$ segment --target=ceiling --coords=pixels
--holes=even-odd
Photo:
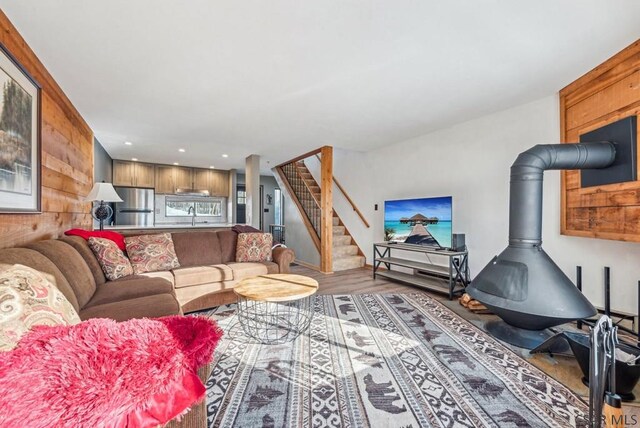
[[[353,150],[366,150],[401,141],[476,117],[550,95],[640,37],[640,2],[636,0],[437,0],[323,0],[220,1],[216,0],[0,0],[1,7],[42,61],[95,132],[96,136],[113,157],[215,168],[243,168],[246,155],[261,154],[263,169],[325,144]]]

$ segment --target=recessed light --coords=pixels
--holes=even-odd
[[[138,161],[138,158],[135,158],[135,157],[130,160],[134,161]]]
[[[175,165],[181,165],[177,162],[172,163]]]
[[[183,148],[178,149],[179,152],[184,153],[186,150]]]
[[[215,167],[213,166],[209,166],[210,169],[215,169]]]
[[[124,144],[130,146],[134,143],[127,141],[126,142],[125,140]]]
[[[223,159],[224,158],[228,158],[230,156],[227,154],[222,154]]]

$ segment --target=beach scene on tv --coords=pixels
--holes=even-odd
[[[452,196],[442,197],[385,201],[384,232],[386,241],[399,242],[410,244],[433,246],[439,246],[447,248],[451,247],[452,225]]]

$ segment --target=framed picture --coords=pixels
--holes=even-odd
[[[40,86],[0,43],[0,213],[39,213],[41,209],[41,166],[40,125],[41,111]]]

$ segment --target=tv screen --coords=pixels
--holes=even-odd
[[[440,197],[384,201],[384,225],[385,241],[450,248],[452,236],[452,196]]]

